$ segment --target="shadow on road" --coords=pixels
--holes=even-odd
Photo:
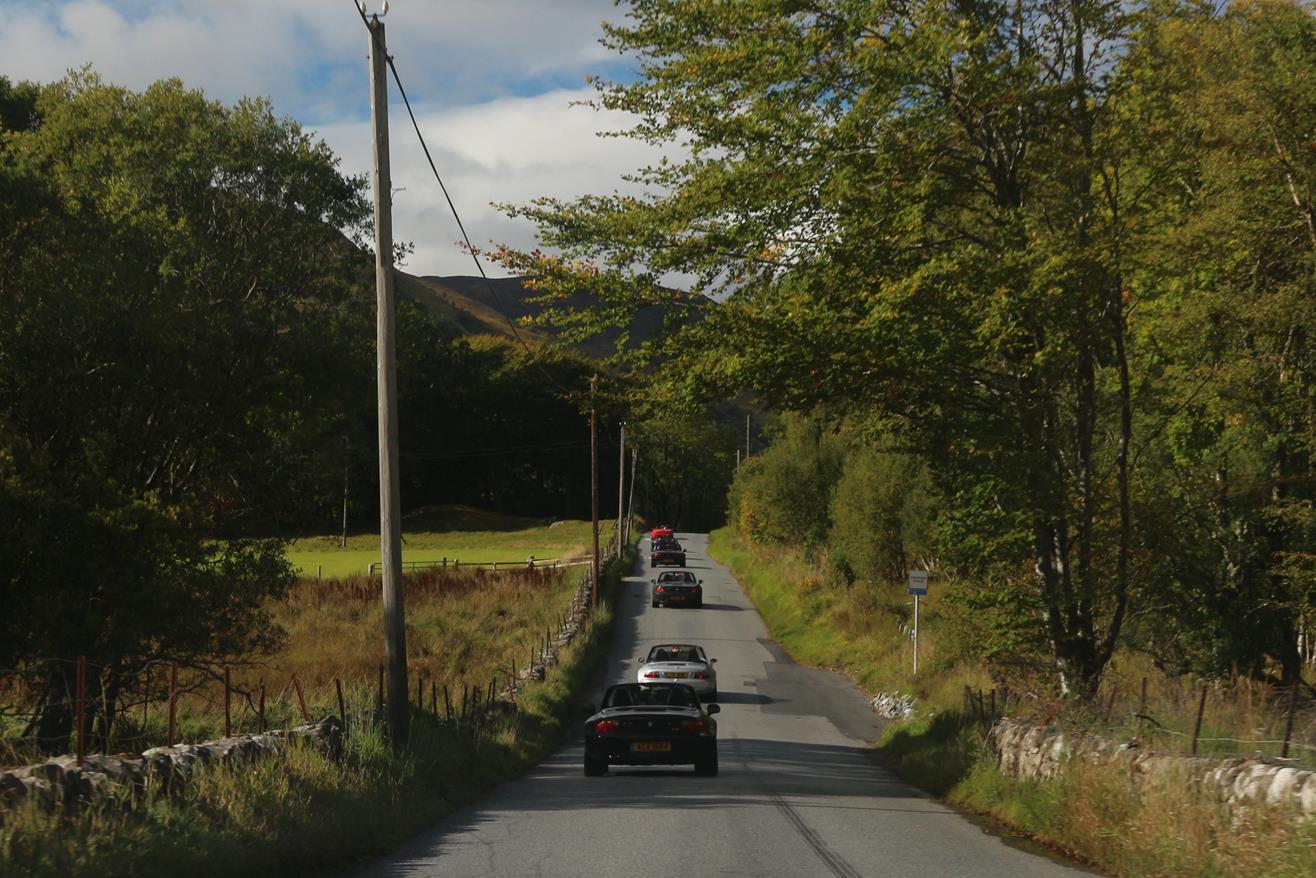
[[[633,809],[644,812],[656,808],[711,809],[760,805],[775,807],[787,798],[794,809],[819,808],[924,813],[931,817],[953,817],[955,813],[920,795],[876,767],[867,748],[734,738],[719,743],[721,770],[719,777],[699,777],[688,767],[613,768],[602,778],[584,778],[581,773],[581,751],[576,746],[542,763],[534,773],[538,782],[550,781],[553,795],[530,798],[504,788],[473,808],[452,816],[435,832],[417,839],[375,875],[392,876],[413,875],[412,865],[441,856],[447,847],[467,843],[460,837],[490,821],[504,820],[504,814],[607,809]],[[881,796],[897,800],[884,806]]]
[[[760,706],[777,703],[781,700],[763,694],[722,690],[717,693],[717,697],[711,700],[716,703],[723,704],[735,704],[756,705]]]

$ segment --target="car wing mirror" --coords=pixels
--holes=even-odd
[[[706,713],[710,715],[720,713],[720,706],[715,703],[711,704],[708,704],[706,708]]]
[[[708,660],[710,664],[715,663],[719,660],[715,658],[712,658]]]

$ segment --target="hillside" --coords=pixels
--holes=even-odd
[[[520,324],[523,318],[538,316],[544,309],[528,301],[537,293],[524,287],[524,278],[500,278],[487,280],[471,276],[417,276],[398,271],[397,288],[399,294],[415,300],[450,324],[458,335],[486,333],[507,336],[512,334],[509,321],[516,323],[518,330],[523,337],[545,340],[551,339],[555,333],[551,330],[538,327],[528,328]],[[666,309],[662,306],[648,306],[639,312],[631,328],[631,345],[637,345],[658,335],[662,330]],[[580,352],[591,357],[605,357],[614,350],[617,330],[610,331],[574,347]],[[587,308],[591,299],[581,293],[566,301],[571,308]]]

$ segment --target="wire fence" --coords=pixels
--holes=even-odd
[[[1082,703],[1042,698],[1004,688],[987,690],[964,687],[962,712],[987,726],[1008,714],[1046,725],[1057,725],[1145,748],[1190,755],[1235,756],[1261,756],[1292,760],[1305,766],[1316,767],[1316,702],[1303,682],[1282,686],[1239,677],[1226,681],[1203,681],[1187,677],[1175,678],[1128,677],[1112,673],[1092,700]]]
[[[249,678],[256,669],[250,664],[218,664],[164,657],[142,660],[130,668],[100,664],[80,655],[73,658],[53,656],[31,659],[21,667],[0,670],[0,727],[23,725],[24,735],[0,738],[0,765],[18,765],[36,761],[56,749],[71,745],[79,765],[91,749],[107,753],[142,750],[215,737],[262,733],[335,715],[348,731],[363,719],[373,725],[383,724],[386,713],[384,664],[372,678],[334,676],[310,686],[295,673],[234,683],[235,671]],[[412,710],[459,729],[476,732],[490,715],[515,713],[518,694],[527,683],[544,678],[560,653],[582,631],[594,607],[590,568],[586,568],[567,606],[556,612],[541,632],[529,633],[521,648],[498,662],[487,680],[442,680],[417,665],[409,667]],[[601,553],[601,568],[621,556],[616,533]],[[43,717],[55,716],[54,735],[46,735],[39,726]]]

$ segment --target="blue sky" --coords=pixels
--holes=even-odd
[[[597,138],[596,131],[626,127],[625,117],[568,105],[593,94],[584,82],[588,73],[616,79],[632,76],[633,64],[598,45],[602,19],[620,20],[625,14],[609,0],[391,0],[386,22],[389,46],[438,165],[477,244],[496,242],[533,247],[534,230],[495,211],[490,201],[523,202],[540,195],[566,196],[629,189],[620,175],[659,158],[656,149],[626,140]],[[175,76],[225,103],[246,96],[269,96],[277,111],[313,129],[335,149],[348,173],[366,172],[370,162],[369,99],[366,61],[367,35],[350,0],[0,0],[0,76],[48,82],[89,63],[106,79],[138,90],[158,78]],[[390,99],[395,209],[395,234],[416,246],[406,269],[421,274],[471,274],[475,267],[455,246],[457,232],[431,176],[396,91]],[[365,0],[368,11],[378,11],[382,0]]]

